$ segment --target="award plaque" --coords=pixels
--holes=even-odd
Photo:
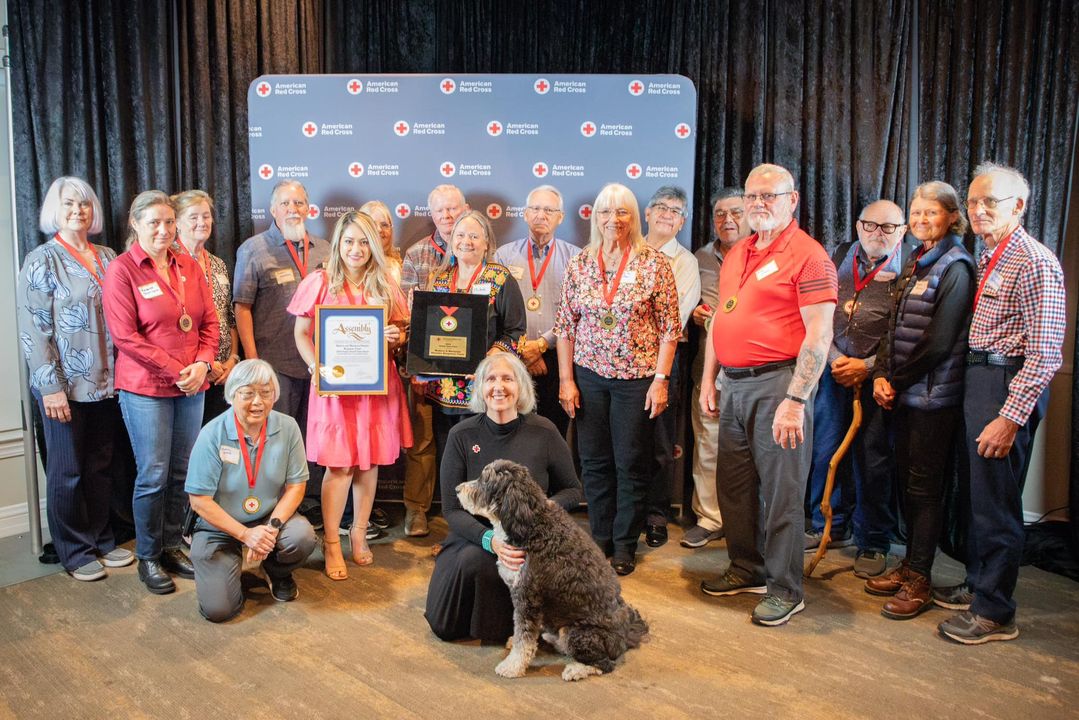
[[[316,306],[315,323],[315,343],[317,362],[313,377],[319,395],[387,395],[387,357],[385,336],[386,318],[386,306]]]
[[[406,364],[407,373],[416,376],[455,376],[471,374],[487,353],[490,343],[487,337],[490,296],[486,295],[416,291],[413,295],[411,326]]]

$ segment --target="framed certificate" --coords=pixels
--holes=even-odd
[[[486,354],[490,344],[487,336],[490,295],[417,291],[413,295],[413,299],[406,369],[410,375],[458,376],[472,373]]]
[[[315,343],[317,362],[314,378],[319,395],[387,395],[387,353],[384,333],[386,325],[386,306],[315,306]]]

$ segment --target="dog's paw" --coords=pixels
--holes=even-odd
[[[596,667],[577,662],[571,662],[567,664],[562,673],[562,679],[565,681],[577,681],[585,679],[591,675],[602,675],[603,671]]]
[[[495,672],[500,676],[506,678],[516,678],[524,676],[527,666],[521,659],[512,654],[496,665]]]

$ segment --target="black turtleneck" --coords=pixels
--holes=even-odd
[[[504,424],[497,424],[484,413],[464,419],[450,430],[440,469],[440,482],[443,516],[454,533],[480,546],[484,532],[490,527],[486,520],[473,516],[462,508],[455,492],[456,485],[476,478],[487,464],[498,459],[507,459],[526,466],[535,480],[550,498],[567,511],[582,503],[583,495],[568,446],[550,420],[534,414],[524,415]]]

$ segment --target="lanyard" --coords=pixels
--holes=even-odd
[[[434,238],[434,233],[428,239],[429,243],[437,252],[440,257],[445,257],[446,251],[436,242]]]
[[[474,284],[480,273],[485,267],[485,263],[479,265],[469,281],[467,286],[463,292],[470,293]],[[459,265],[455,264],[451,279],[451,292],[458,292],[457,285],[459,270]]]
[[[901,245],[901,242],[894,251],[878,265],[865,277],[864,281],[860,279],[859,272],[859,263],[857,255],[857,250],[853,263],[853,276],[855,291],[857,293],[861,292],[872,280],[879,271],[889,263]]]
[[[992,274],[1012,236],[1010,236],[997,245],[989,261],[978,287],[974,300],[973,307],[973,311],[976,311],[982,293],[988,279]]]
[[[187,322],[191,321],[186,311],[186,290],[183,277],[180,273],[179,265],[171,251],[166,251],[167,262],[168,286],[171,292],[178,303],[181,311],[181,323],[184,317],[188,318]],[[174,278],[172,271],[172,265],[175,260],[176,270],[175,285],[173,284]]]
[[[554,252],[553,248],[548,246],[547,256],[541,266],[538,277],[536,273],[532,252],[530,246],[527,250],[527,259],[531,282],[534,293],[538,292],[538,288],[545,274],[553,256]],[[549,242],[553,243],[553,239]]]
[[[309,253],[309,238],[305,232],[303,243],[303,262],[301,263],[297,250],[293,248],[292,242],[286,239],[285,244],[301,275],[301,279],[305,278],[307,274]]]
[[[622,277],[630,256],[630,251],[627,249],[624,253],[620,264],[613,279],[612,285],[608,288],[606,276],[607,271],[604,263],[602,250],[601,248],[597,254],[597,259],[600,271],[604,301],[609,309],[612,305]]]
[[[350,305],[357,305],[355,298],[350,288],[350,282],[347,277],[345,277],[343,287],[345,293],[348,298]],[[366,304],[366,299],[365,294],[361,289],[360,301],[360,305]]]
[[[248,450],[248,443],[239,419],[234,412],[234,419],[239,439],[243,445],[243,456],[245,469],[248,480],[249,488],[254,489],[261,462],[263,452],[265,448],[266,434],[266,422],[264,422],[260,431],[256,444],[257,449],[255,462],[253,469]]]
[[[93,264],[89,262],[72,246],[62,239],[59,233],[56,233],[55,238],[60,245],[81,265],[85,268],[96,281],[100,287],[102,280],[95,269]],[[97,265],[103,275],[105,271],[97,251],[92,244],[87,243],[89,248],[93,254]]]

